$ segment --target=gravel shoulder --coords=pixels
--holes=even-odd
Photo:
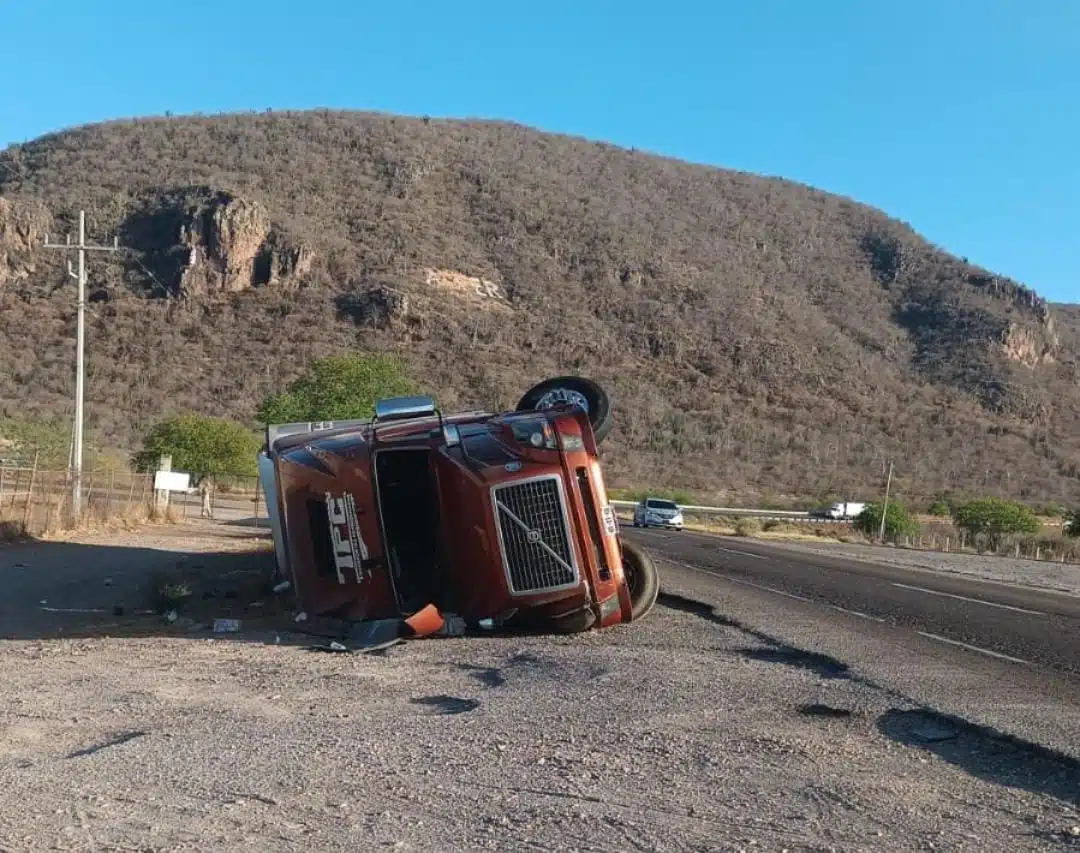
[[[1080,596],[1080,566],[1043,561],[1023,560],[972,554],[952,554],[884,546],[826,542],[816,543],[756,538],[752,540],[796,552],[847,558],[864,562],[891,565],[932,572],[964,575],[980,579],[1065,593]]]
[[[666,574],[662,604],[642,623],[576,637],[514,637],[416,641],[375,653],[331,654],[308,650],[313,640],[252,620],[246,633],[222,638],[196,631],[146,638],[142,622],[111,621],[108,636],[0,641],[0,770],[6,790],[0,801],[0,850],[307,851],[395,850],[767,851],[1080,850],[1077,770],[956,728],[897,696],[845,675],[842,664],[781,644],[724,616],[725,602],[677,573]],[[250,554],[221,552],[209,532],[170,531],[125,565],[130,576],[183,558],[238,579],[251,569]],[[107,568],[89,561],[90,554],[115,554],[92,540],[80,565],[86,583]],[[213,609],[236,599],[210,599],[203,606]]]

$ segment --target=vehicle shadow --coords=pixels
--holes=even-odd
[[[1080,805],[1080,761],[1030,742],[970,723],[959,718],[925,709],[911,710],[891,709],[877,719],[877,730],[890,739],[905,746],[927,750],[974,777],[996,784],[1051,797],[1075,805]]]
[[[220,523],[229,527],[238,527],[258,529],[263,531],[268,537],[270,534],[270,520],[265,516],[251,516],[220,521]]]
[[[264,642],[298,626],[292,622],[293,599],[290,593],[276,594],[273,552],[268,533],[232,531],[221,537],[221,550],[196,551],[153,547],[131,547],[73,542],[33,541],[0,548],[0,640],[35,640],[63,638],[164,636],[197,638],[208,636]],[[241,620],[240,632],[214,633],[216,619]],[[168,533],[154,539],[167,542]]]

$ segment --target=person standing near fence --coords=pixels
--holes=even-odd
[[[213,518],[213,510],[211,497],[212,489],[210,477],[205,475],[199,479],[198,489],[201,496],[201,507],[200,518]]]

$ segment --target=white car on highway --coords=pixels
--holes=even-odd
[[[682,508],[676,503],[670,500],[653,497],[646,497],[635,506],[633,523],[635,527],[660,527],[682,531],[684,527]]]

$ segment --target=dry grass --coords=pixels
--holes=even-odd
[[[169,525],[180,523],[183,517],[181,511],[171,507],[163,512],[149,506],[139,506],[121,513],[107,516],[88,514],[77,524],[55,525],[42,531],[36,538],[52,541],[60,541],[88,533],[115,532],[134,532],[150,526]]]
[[[37,539],[52,541],[62,541],[82,534],[101,532],[133,532],[149,525],[174,524],[180,521],[182,516],[180,511],[171,507],[163,511],[149,505],[137,504],[107,511],[100,507],[90,507],[78,522],[74,522],[64,510],[60,499],[53,499],[46,502],[34,502],[28,509],[23,505],[0,508],[0,544]]]
[[[794,523],[768,519],[720,517],[687,517],[685,525],[688,530],[719,535],[771,540],[786,540],[797,541],[801,540],[847,542],[861,541],[861,537],[856,534],[846,525],[817,525],[810,523]]]

